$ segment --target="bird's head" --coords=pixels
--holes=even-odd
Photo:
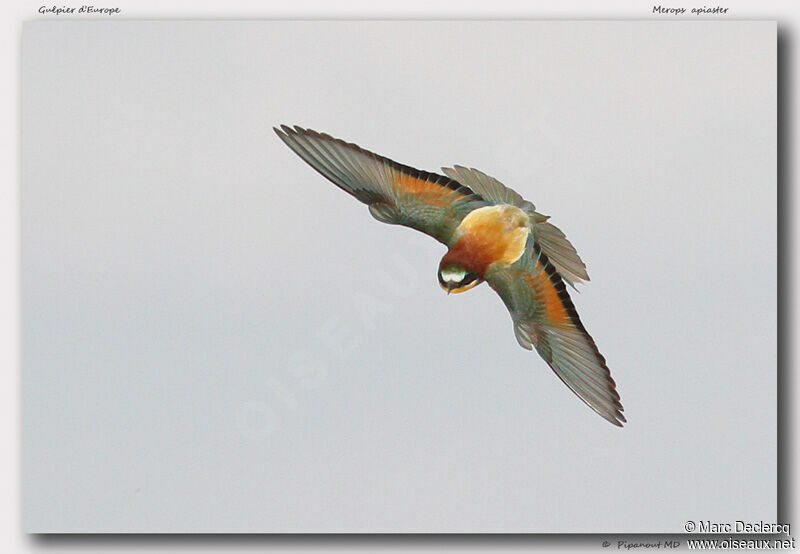
[[[440,285],[448,294],[453,293],[460,293],[470,289],[482,282],[478,273],[469,270],[460,265],[451,263],[449,264],[441,264],[438,271],[438,277]]]

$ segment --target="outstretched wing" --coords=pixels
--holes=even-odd
[[[468,187],[488,201],[497,204],[510,204],[518,207],[527,212],[530,218],[532,234],[563,279],[575,289],[575,284],[590,280],[585,265],[574,247],[559,228],[548,222],[549,217],[536,212],[534,205],[496,179],[476,169],[456,165],[452,168],[442,168],[443,172],[449,177]]]
[[[529,238],[527,246],[528,252],[510,266],[490,267],[486,275],[487,282],[500,296],[512,315],[516,337],[521,346],[527,349],[534,347],[562,381],[591,408],[614,425],[621,426],[625,419],[619,395],[605,360],[581,322],[564,284],[554,266],[534,239]]]
[[[291,128],[285,125],[275,131],[285,144],[322,175],[342,189],[369,206],[370,213],[378,220],[386,223],[403,225],[423,232],[448,245],[455,230],[465,215],[476,208],[490,204],[469,188],[445,176],[418,170],[394,161],[328,135],[297,127]]]

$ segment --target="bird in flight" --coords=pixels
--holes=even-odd
[[[366,205],[374,218],[382,222],[410,227],[433,237],[449,248],[438,266],[438,283],[448,294],[464,292],[485,281],[496,291],[510,312],[517,341],[525,349],[535,349],[566,385],[593,410],[608,421],[620,427],[626,421],[620,399],[606,362],[582,323],[566,289],[565,282],[573,286],[589,279],[584,263],[563,233],[516,192],[479,170],[458,166],[442,169],[445,176],[415,169],[323,133],[284,125],[274,130],[287,146],[324,177]]]

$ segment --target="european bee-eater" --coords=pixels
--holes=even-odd
[[[563,233],[517,193],[481,171],[459,166],[443,169],[445,176],[415,169],[323,133],[285,125],[274,130],[287,146],[324,177],[368,206],[370,213],[381,222],[406,226],[430,235],[449,248],[439,264],[438,279],[441,287],[449,293],[460,293],[486,281],[499,295],[510,312],[517,341],[524,349],[535,349],[566,385],[600,416],[620,427],[626,421],[614,381],[603,357],[582,323],[563,282],[573,285],[589,279],[584,263]]]

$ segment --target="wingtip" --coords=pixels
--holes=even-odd
[[[611,423],[621,428],[627,423],[627,419],[625,417],[622,412],[625,409],[619,404],[617,411],[613,415],[614,419],[608,419]]]
[[[281,126],[273,126],[273,129],[277,135],[283,139],[288,138],[296,134],[293,129],[288,126],[284,124],[279,125]]]
[[[618,401],[614,402],[614,406],[604,409],[592,405],[587,403],[595,413],[608,422],[617,427],[623,428],[627,421],[627,420],[622,412],[624,409]]]
[[[304,128],[298,125],[291,126],[281,123],[280,128],[274,126],[273,129],[281,138],[288,138],[290,139],[299,135],[322,136],[324,135],[312,130]]]

